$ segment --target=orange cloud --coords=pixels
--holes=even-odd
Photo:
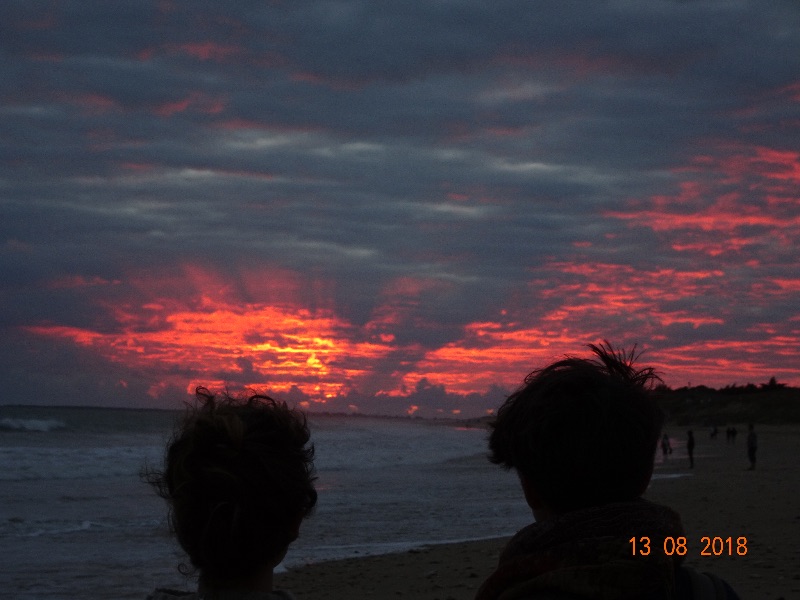
[[[245,387],[284,393],[296,388],[316,403],[354,391],[396,397],[422,387],[440,386],[453,394],[483,394],[492,386],[516,387],[527,373],[567,354],[585,354],[585,344],[607,338],[618,344],[647,344],[647,362],[661,368],[670,384],[685,385],[684,380],[718,386],[738,381],[764,381],[777,372],[800,374],[800,367],[790,368],[800,342],[800,316],[792,323],[755,322],[745,333],[755,341],[741,342],[714,339],[713,334],[693,342],[671,339],[670,328],[682,332],[723,325],[730,315],[724,308],[701,299],[725,297],[726,276],[724,270],[699,268],[683,271],[667,268],[648,270],[613,263],[559,261],[541,266],[541,279],[532,279],[525,293],[509,299],[509,307],[493,317],[464,324],[456,338],[426,350],[408,334],[438,327],[423,311],[427,294],[438,296],[450,290],[450,284],[426,278],[400,277],[386,283],[369,321],[359,325],[342,318],[335,309],[333,282],[311,282],[295,271],[270,268],[240,269],[234,278],[194,265],[186,265],[176,272],[112,282],[96,278],[61,278],[52,286],[77,293],[89,290],[114,294],[99,305],[114,323],[92,328],[46,324],[27,328],[30,333],[69,341],[152,381],[149,394],[158,397],[173,389],[193,389],[195,385]],[[762,296],[791,298],[800,288],[800,279],[786,277],[760,283],[751,290],[755,310]],[[130,290],[123,301],[117,299],[122,289]],[[775,358],[785,357],[784,364],[777,364]]]
[[[198,306],[181,310],[168,310],[164,304],[149,303],[138,308],[142,314],[117,313],[118,321],[123,324],[123,330],[108,333],[64,326],[41,326],[27,328],[33,333],[70,340],[80,346],[91,348],[107,359],[138,370],[151,371],[163,379],[163,372],[176,371],[192,375],[187,384],[185,376],[165,378],[177,386],[224,385],[235,376],[240,385],[288,390],[293,384],[311,395],[331,396],[343,391],[361,376],[373,361],[388,352],[388,347],[380,340],[354,341],[348,338],[353,327],[325,311],[314,313],[304,309],[287,309],[255,303],[229,304],[202,297]],[[132,326],[145,322],[161,325],[150,331]],[[228,377],[222,378],[219,373],[229,373]],[[148,318],[148,313],[161,313]]]
[[[648,349],[647,362],[658,364],[670,384],[685,385],[684,378],[710,385],[723,386],[742,376],[753,382],[765,380],[777,371],[800,374],[800,368],[792,368],[790,360],[775,362],[775,356],[795,356],[800,340],[800,328],[762,323],[759,329],[747,333],[755,339],[750,342],[717,341],[718,329],[703,337],[704,343],[682,344],[679,332],[724,325],[732,314],[711,299],[727,296],[729,283],[725,271],[718,269],[699,269],[684,271],[668,268],[641,270],[629,265],[556,262],[543,266],[545,273],[560,274],[531,282],[530,296],[517,302],[518,306],[527,307],[508,312],[507,318],[466,324],[460,338],[428,352],[402,380],[409,389],[422,378],[461,393],[482,392],[495,383],[515,387],[526,373],[566,354],[584,355],[586,343],[606,338],[629,346],[636,342]],[[799,283],[792,279],[776,279],[769,290],[752,289],[754,310],[769,295],[791,295]],[[678,353],[660,350],[661,345],[677,344],[681,348]],[[754,353],[761,355],[761,360],[753,360]],[[745,359],[740,361],[739,352],[744,352]]]
[[[786,248],[793,247],[800,232],[800,218],[795,211],[800,180],[800,153],[763,147],[736,147],[722,150],[722,157],[696,156],[689,166],[675,170],[675,174],[689,178],[679,183],[677,195],[655,195],[647,202],[636,202],[630,210],[605,212],[604,216],[614,218],[661,233],[670,233],[672,249],[681,252],[689,251],[714,256],[741,251],[745,248],[778,244]]]
[[[324,308],[311,311],[294,302],[301,282],[296,275],[283,271],[244,271],[236,284],[198,266],[186,266],[180,273],[160,278],[135,278],[128,282],[145,299],[137,302],[106,302],[101,304],[118,325],[113,331],[49,325],[27,327],[27,331],[40,335],[69,340],[79,346],[91,349],[106,359],[141,372],[149,372],[157,381],[152,393],[169,386],[224,385],[231,380],[240,385],[284,391],[295,385],[308,394],[322,399],[345,391],[362,377],[376,360],[391,351],[391,337],[367,334]],[[104,284],[108,282],[74,279],[56,281],[54,285],[71,287]]]

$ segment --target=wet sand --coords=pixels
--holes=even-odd
[[[715,440],[710,439],[708,431],[696,427],[695,469],[689,470],[684,445],[687,427],[672,427],[668,430],[675,450],[666,462],[656,464],[656,474],[686,476],[654,480],[645,496],[650,500],[671,506],[682,515],[688,542],[687,564],[702,571],[711,571],[726,579],[743,599],[800,598],[800,426],[758,426],[759,444],[757,469],[749,472],[745,448],[746,426],[737,424],[739,434],[734,444],[726,443],[724,426]],[[299,600],[332,599],[351,600],[406,597],[424,600],[465,600],[473,598],[480,584],[494,569],[504,538],[472,542],[438,545],[403,553],[319,563],[276,575],[276,586],[291,590]],[[747,554],[743,556],[701,556],[703,536],[735,539],[741,536],[747,537]]]

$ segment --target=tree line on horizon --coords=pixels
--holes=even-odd
[[[773,376],[768,382],[757,385],[752,383],[741,385],[732,384],[719,389],[711,388],[703,385],[671,389],[666,386],[659,386],[660,403],[667,413],[669,421],[679,424],[690,424],[723,425],[727,423],[800,423],[800,388],[780,383]]]
[[[665,392],[707,391],[728,394],[752,393],[761,392],[767,392],[787,389],[791,390],[795,389],[800,390],[800,388],[794,388],[789,386],[785,383],[779,383],[773,375],[767,383],[756,384],[750,383],[738,385],[736,383],[727,385],[721,388],[713,388],[703,385],[693,386],[689,385],[674,389],[662,383],[656,387],[656,391]]]

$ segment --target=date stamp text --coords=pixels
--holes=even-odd
[[[652,552],[662,551],[665,555],[670,556],[674,555],[683,556],[690,552],[697,552],[698,556],[714,557],[729,556],[744,556],[748,553],[747,538],[743,536],[736,537],[704,536],[700,538],[700,544],[695,547],[690,548],[686,537],[665,537],[659,549],[656,544],[651,543],[651,539],[645,535],[638,538],[632,537],[628,540],[631,545],[631,551],[633,555],[647,556]]]

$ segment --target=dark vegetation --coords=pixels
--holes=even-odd
[[[768,383],[760,384],[732,385],[717,389],[701,386],[672,389],[665,386],[658,388],[661,406],[667,414],[667,421],[679,425],[708,425],[745,424],[750,422],[769,424],[800,423],[800,388],[789,387],[776,381],[773,376]]]
[[[773,377],[768,383],[757,385],[750,383],[743,385],[730,385],[720,389],[715,389],[705,386],[685,387],[672,389],[664,385],[658,387],[659,402],[666,414],[667,423],[674,425],[718,426],[723,430],[728,425],[740,426],[739,433],[746,432],[745,425],[751,422],[758,424],[800,424],[800,388],[790,387],[785,384],[779,383]],[[470,427],[485,427],[492,420],[491,416],[460,420],[460,424]]]

